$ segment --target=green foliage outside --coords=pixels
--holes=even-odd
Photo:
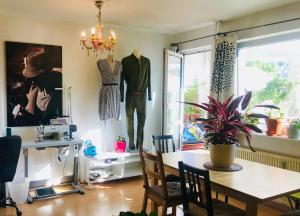
[[[254,61],[251,61],[247,62],[246,66],[248,67],[252,67],[257,68],[269,74],[272,78],[261,91],[253,91],[253,95],[252,99],[250,103],[250,107],[255,105],[260,104],[266,101],[272,101],[273,104],[278,106],[283,102],[288,99],[289,95],[293,89],[296,84],[292,82],[285,78],[281,77],[277,72],[281,70],[280,69],[278,65],[279,64],[262,62],[258,60]]]
[[[195,80],[193,84],[185,91],[184,96],[184,101],[187,102],[199,103],[198,98],[198,92],[200,88],[200,86],[196,80]],[[184,113],[189,115],[196,114],[200,114],[202,111],[194,106],[184,105]]]

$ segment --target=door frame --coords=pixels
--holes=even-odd
[[[166,113],[167,107],[167,96],[168,76],[169,67],[168,69],[169,56],[174,56],[181,59],[180,78],[180,88],[179,92],[180,92],[179,100],[182,101],[183,97],[183,87],[184,79],[183,81],[184,56],[183,54],[178,53],[171,51],[166,48],[164,50],[164,62],[163,81],[163,92],[162,111],[163,109],[162,116],[162,134],[165,134],[165,127],[167,123],[167,111]],[[182,145],[182,133],[183,126],[180,122],[178,138],[179,136],[178,147],[180,149]],[[182,120],[183,116],[183,104],[179,104],[180,119]]]

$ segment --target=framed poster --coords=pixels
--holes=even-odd
[[[62,47],[58,46],[15,42],[5,42],[6,60],[7,101],[7,127],[28,126],[34,126],[42,124],[49,124],[50,119],[62,115],[62,91],[58,89],[62,87]]]

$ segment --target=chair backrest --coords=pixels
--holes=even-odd
[[[21,138],[18,136],[9,136],[7,137],[1,137],[0,140],[0,183],[3,183],[12,181],[15,175],[18,162],[21,148]]]
[[[202,170],[188,165],[178,161],[181,186],[182,193],[183,209],[186,213],[189,207],[188,203],[190,201],[198,206],[207,210],[207,216],[213,216],[213,210],[211,192],[209,172],[208,170]],[[188,184],[188,189],[187,187]]]
[[[159,185],[161,186],[163,190],[163,194],[164,198],[168,198],[167,184],[166,186],[165,174],[162,157],[162,153],[160,151],[156,151],[157,155],[154,155],[146,152],[140,148],[139,152],[142,166],[142,170],[144,182],[144,187],[146,190],[150,188],[151,187],[150,182],[149,180],[152,179],[154,185]]]
[[[175,152],[175,145],[174,140],[172,135],[167,135],[157,136],[153,135],[152,138],[153,145],[155,146],[155,149],[158,145],[158,149],[157,150],[161,151],[163,153],[168,153],[169,151],[169,146],[171,143],[172,148],[171,152]]]

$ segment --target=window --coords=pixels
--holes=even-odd
[[[210,89],[210,69],[211,51],[206,51],[197,53],[185,55],[184,58],[184,80],[183,87],[184,101],[189,102],[199,103],[203,102],[207,102]],[[203,133],[204,129],[201,125],[194,122],[195,118],[203,117],[204,112],[192,106],[184,105],[184,117],[183,140],[183,144],[190,143],[198,143],[203,141]]]
[[[255,46],[240,48],[238,51],[238,86],[238,94],[241,95],[245,93],[245,91],[252,91],[253,93],[252,100],[250,106],[264,103],[277,105],[281,108],[279,113],[273,113],[273,115],[280,115],[289,118],[300,118],[300,101],[299,97],[300,87],[300,39],[290,40]]]

